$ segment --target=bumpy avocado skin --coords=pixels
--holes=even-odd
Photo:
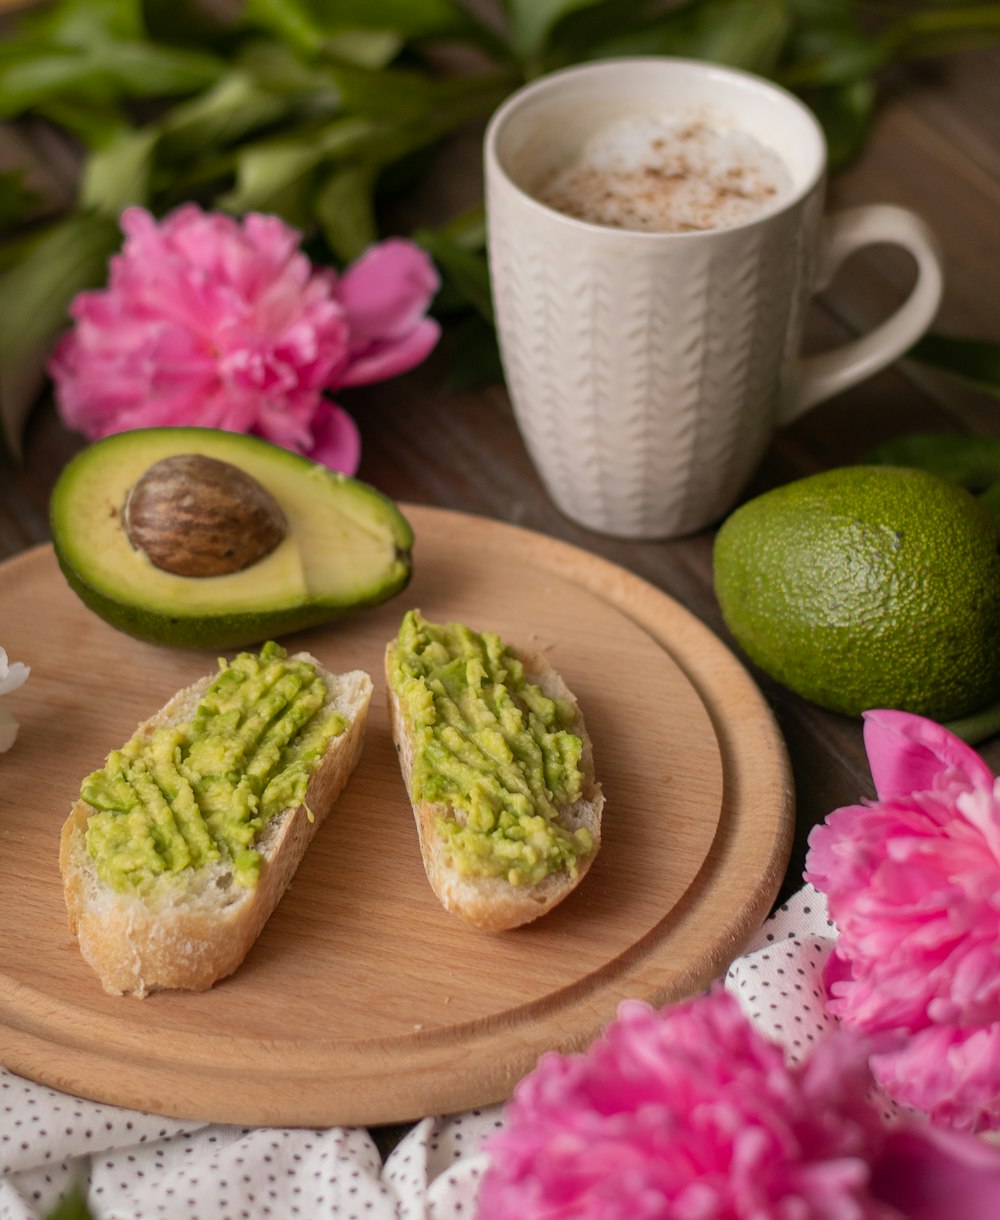
[[[188,648],[221,649],[237,648],[334,621],[394,597],[409,583],[412,573],[413,531],[394,502],[367,484],[322,468],[302,457],[253,437],[201,428],[155,428],[117,434],[86,448],[65,467],[50,499],[50,526],[56,558],[67,582],[85,605],[118,630],[148,642]],[[260,589],[260,605],[248,605],[245,592],[239,609],[221,602],[194,610],[185,602],[185,583],[206,578],[171,578],[177,604],[170,605],[171,592],[149,601],[134,589],[148,572],[148,561],[125,542],[119,513],[135,474],[167,455],[199,452],[251,471],[289,509],[280,487],[284,480],[304,503],[315,501],[317,513],[336,503],[361,506],[367,526],[358,533],[363,547],[367,531],[379,534],[372,542],[385,552],[374,579],[363,589],[352,588],[347,597],[334,580],[325,588],[286,593],[272,584]],[[114,584],[114,564],[139,565],[119,587]],[[241,574],[250,588],[256,576],[251,567]],[[296,529],[296,512],[289,511],[290,529]],[[95,566],[104,545],[102,572]],[[132,472],[122,480],[118,474],[123,467]],[[335,570],[337,555],[331,554],[331,573]],[[268,473],[272,468],[278,472],[273,483]]]
[[[749,658],[774,679],[820,706],[853,716],[871,708],[896,708],[947,721],[979,709],[1000,693],[1000,563],[995,522],[970,493],[924,471],[887,467],[852,467],[830,471],[777,488],[738,508],[721,526],[713,551],[716,593],[726,626]]]

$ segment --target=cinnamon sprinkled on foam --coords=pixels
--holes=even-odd
[[[703,122],[667,116],[633,116],[601,129],[584,147],[579,157],[544,183],[536,195],[540,201],[565,214],[592,223],[626,229],[665,232],[697,231],[734,225],[766,211],[792,188],[791,177],[780,157],[747,133],[716,129]]]

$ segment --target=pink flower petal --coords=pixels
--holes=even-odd
[[[891,1214],[867,1192],[869,1166],[882,1141],[878,1117],[867,1101],[868,1077],[862,1048],[845,1038],[824,1048],[804,1070],[786,1067],[781,1049],[756,1034],[731,997],[721,990],[659,1014],[642,1004],[623,1004],[618,1019],[584,1056],[545,1056],[535,1071],[520,1084],[506,1114],[506,1127],[491,1141],[492,1166],[481,1186],[478,1220],[539,1220],[562,1216],[622,1220],[638,1217],[724,1217],[771,1220],[800,1215],[820,1220],[849,1216],[862,1220],[889,1220]]]
[[[312,445],[304,451],[311,459],[336,471],[353,476],[357,471],[360,463],[361,445],[360,435],[354,421],[349,414],[336,404],[324,402],[318,408],[312,422]]]
[[[374,340],[396,340],[404,338],[419,322],[439,287],[440,281],[431,261],[419,247],[400,239],[389,239],[371,247],[346,270],[339,283],[338,297],[351,318],[353,342],[360,347]]]
[[[602,1036],[583,1055],[546,1055],[518,1087],[506,1111],[504,1127],[489,1142],[491,1164],[479,1191],[477,1220],[653,1220],[957,1220],[986,1220],[1000,1190],[1000,1151],[967,1136],[942,1136],[914,1123],[889,1130],[871,1102],[865,1043],[843,1031],[824,1039],[800,1067],[787,1066],[781,1049],[758,1035],[729,994],[719,989],[659,1013],[644,1005],[628,1001]],[[966,1212],[963,1177],[968,1177],[971,1205]]]
[[[880,800],[835,810],[810,834],[805,877],[824,893],[839,936],[826,970],[829,1009],[848,1028],[889,1039],[871,1059],[878,1082],[892,1098],[952,1128],[974,1132],[1000,1129],[1000,796],[991,773],[973,751],[939,725],[917,716],[889,711],[867,713],[864,735]]]
[[[1000,1093],[997,1089],[997,1070],[1000,1063],[1000,1024],[995,1022],[976,1028],[932,1025],[907,1035],[895,1049],[880,1052],[872,1057],[872,1069],[877,1082],[893,1098],[913,1109],[928,1115],[937,1124],[958,1131],[984,1131],[1000,1129]]]
[[[424,358],[437,340],[438,326],[423,316],[438,280],[426,255],[410,243],[397,239],[372,248],[339,281],[331,269],[314,270],[299,249],[299,234],[275,216],[251,214],[240,220],[189,204],[158,221],[141,207],[123,212],[124,248],[110,261],[108,286],[102,291],[79,294],[69,310],[75,324],[54,350],[49,367],[63,421],[93,439],[135,427],[192,424],[251,432],[300,452],[314,452],[336,469],[357,469],[360,436],[351,419],[326,401],[324,393],[347,384],[363,384],[407,370]]]
[[[440,333],[439,325],[433,319],[423,319],[408,335],[397,341],[373,344],[359,355],[352,357],[342,379],[343,386],[355,386],[368,384],[402,374],[423,361],[437,343]]]
[[[891,710],[874,710],[864,713],[864,739],[877,794],[883,799],[933,789],[937,777],[954,768],[956,778],[972,786],[992,787],[993,775],[974,750],[934,721],[913,714]]]
[[[889,1133],[874,1169],[872,1184],[873,1193],[910,1220],[993,1220],[1000,1215],[1000,1151],[981,1140],[965,1138],[928,1126],[924,1128],[905,1127]]]

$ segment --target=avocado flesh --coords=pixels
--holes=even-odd
[[[120,433],[89,446],[68,464],[54,488],[50,506],[50,522],[56,556],[68,582],[84,603],[112,625],[136,637],[155,642],[207,648],[236,647],[327,622],[364,606],[380,604],[406,586],[411,572],[412,529],[392,501],[373,488],[254,437],[202,428],[153,428]],[[120,517],[129,490],[156,461],[181,453],[196,453],[235,465],[261,483],[281,505],[288,522],[288,534],[273,552],[241,572],[211,577],[187,577],[160,570],[130,544]]]

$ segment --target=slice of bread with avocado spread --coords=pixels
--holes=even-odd
[[[142,995],[157,989],[204,990],[239,967],[281,897],[317,828],[330,810],[360,757],[372,687],[370,676],[359,670],[335,676],[306,653],[288,657],[280,646],[268,642],[257,655],[247,652],[180,692],[140,727],[122,748],[111,752],[104,767],[87,777],[62,832],[60,861],[71,932],[108,993]]]
[[[386,649],[386,672],[393,733],[417,828],[423,861],[430,885],[445,908],[476,927],[492,930],[510,929],[539,917],[568,895],[581,881],[598,851],[604,798],[594,772],[593,750],[578,703],[562,679],[542,657],[514,651],[491,632],[478,633],[459,623],[432,624],[414,609],[406,614],[398,635]]]

